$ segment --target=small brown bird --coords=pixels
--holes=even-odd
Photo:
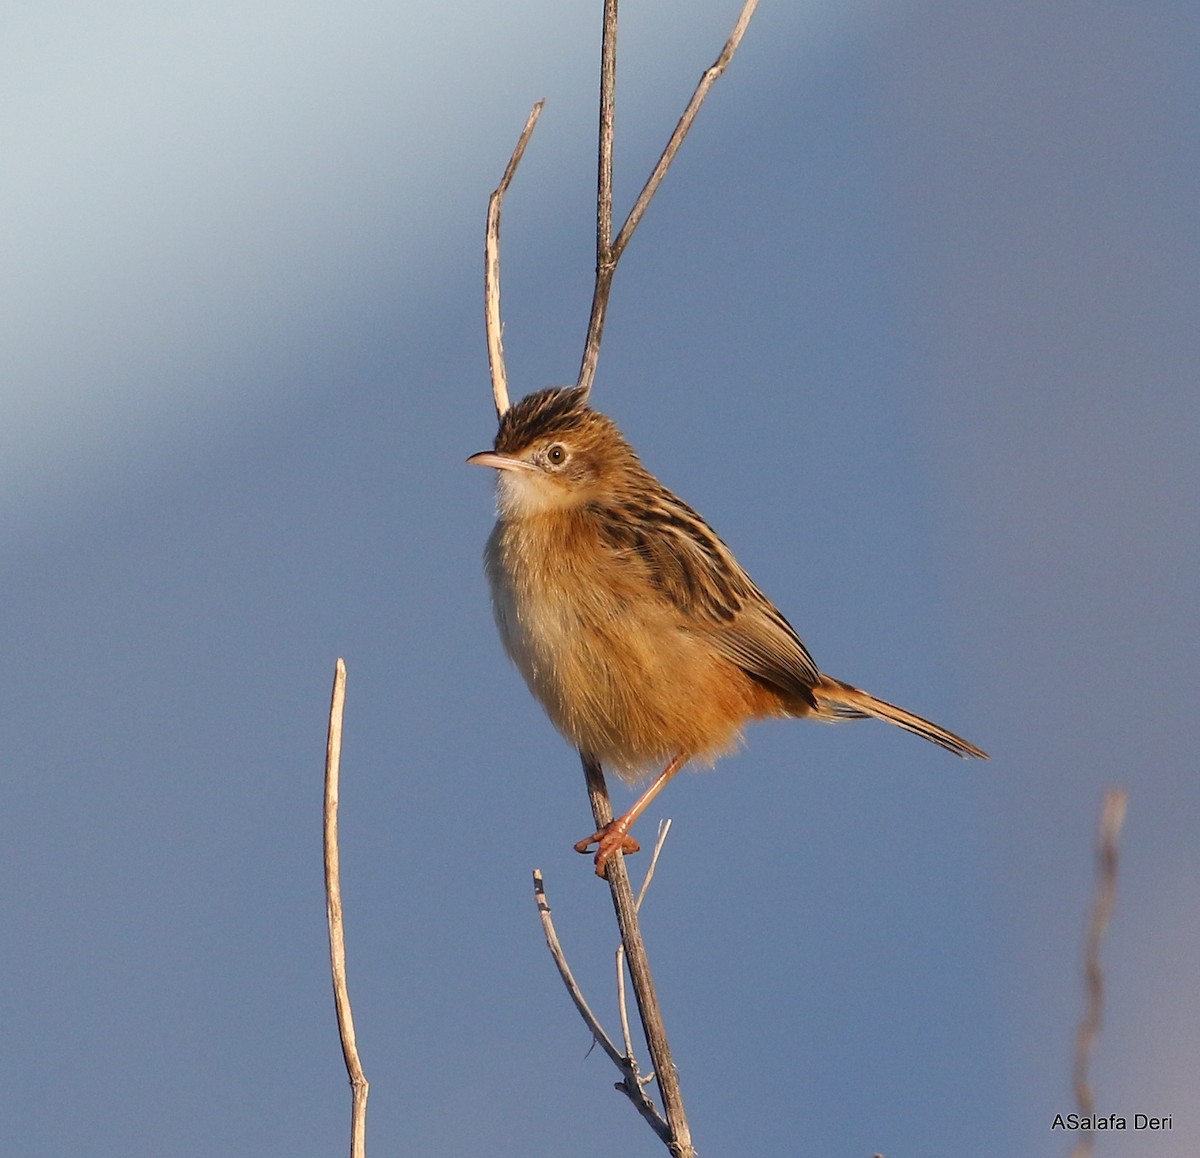
[[[711,763],[735,744],[748,720],[771,717],[809,717],[825,721],[873,717],[904,728],[962,757],[987,758],[983,750],[929,721],[820,672],[798,635],[701,517],[645,469],[612,420],[590,407],[579,387],[531,393],[503,414],[492,452],[475,453],[467,462],[497,469],[498,520],[486,546],[485,562],[497,624],[505,649],[558,730],[577,748],[629,782],[663,769],[629,811],[575,846],[582,854],[596,843],[595,868],[602,877],[613,853],[638,851],[629,829],[671,777],[692,759]]]

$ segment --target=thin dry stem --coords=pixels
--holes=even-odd
[[[636,905],[639,912],[653,878],[667,837],[673,822],[671,818],[665,818],[659,825],[656,842],[654,847],[646,874],[636,900]]]
[[[722,76],[737,50],[758,4],[758,0],[746,0],[727,42],[716,60],[703,74],[659,160],[637,199],[613,245],[614,260],[619,259],[660,185],[693,123],[703,102],[714,83]]]
[[[623,854],[619,851],[607,862],[606,873],[622,942],[625,946],[630,974],[653,1068],[672,1137],[667,1147],[676,1158],[694,1158],[695,1153],[683,1102],[682,1094],[652,976]],[[598,832],[614,818],[603,772],[598,762],[581,753],[594,818]]]
[[[1090,1061],[1102,1024],[1104,1000],[1104,976],[1100,958],[1100,948],[1115,905],[1118,871],[1118,838],[1126,814],[1127,791],[1116,787],[1105,794],[1098,830],[1097,851],[1096,888],[1085,940],[1085,968],[1086,996],[1085,1009],[1077,1032],[1073,1079],[1076,1102],[1080,1115],[1089,1118],[1094,1114],[1094,1101],[1089,1082]],[[1094,1138],[1091,1129],[1081,1131],[1079,1142],[1072,1153],[1072,1158],[1088,1158],[1093,1152]]]
[[[554,926],[541,870],[536,868],[533,873],[535,897],[545,937],[556,966],[572,1000],[596,1041],[621,1072],[623,1079],[614,1088],[626,1095],[663,1141],[669,1145],[671,1141],[670,1128],[646,1094],[630,1049],[623,1056],[607,1034],[590,1008],[571,971]]]
[[[365,1158],[365,1124],[369,1084],[363,1071],[357,1048],[352,1011],[347,986],[343,912],[341,895],[338,823],[340,759],[346,676],[345,662],[339,658],[336,664],[329,719],[325,776],[323,841],[328,932],[333,990],[341,1044],[353,1094],[350,1158]]]
[[[611,235],[611,166],[613,125],[612,112],[615,105],[616,0],[605,0],[605,46],[609,40],[609,10],[611,6],[613,27],[611,40],[614,57],[611,73],[602,66],[601,112],[599,149],[601,186],[598,197],[597,245],[595,283],[587,334],[577,384],[589,391],[594,382],[612,282],[619,259],[655,195],[712,86],[723,74],[737,50],[759,1],[746,0],[730,35],[716,60],[703,74],[673,133],[614,242],[607,242]],[[605,179],[605,156],[607,160],[607,201],[602,183]],[[603,115],[607,100],[609,119]],[[612,86],[606,95],[605,84]]]
[[[618,1006],[623,1042],[627,1056],[633,1057],[633,1048],[632,1036],[628,1012],[624,964],[625,960],[624,947],[623,943],[618,946],[615,963]]]
[[[485,327],[494,401],[498,417],[502,417],[510,406],[502,338],[503,329],[500,310],[500,220],[503,199],[514,176],[544,105],[544,99],[533,106],[521,135],[511,155],[501,180],[489,199],[485,243]]]
[[[616,949],[615,958],[619,1013],[626,1052],[628,1056],[633,1057],[633,1048],[627,1009],[625,979],[625,954],[623,941]],[[656,867],[672,823],[672,819],[668,818],[660,822],[656,841],[644,879],[635,902],[635,906],[640,915],[640,908],[655,874]]]
[[[618,21],[618,0],[605,0],[602,32],[598,143],[597,210],[597,256],[607,252],[611,246],[612,226],[612,208],[613,150],[615,118],[616,60]]]

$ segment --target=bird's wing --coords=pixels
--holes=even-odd
[[[734,622],[713,632],[712,637],[715,646],[737,664],[751,677],[786,694],[799,697],[812,705],[811,689],[820,679],[819,671],[803,642],[782,614],[754,587],[755,598],[747,603]]]
[[[730,551],[697,512],[660,485],[653,503],[625,504],[602,513],[602,534],[609,544],[646,569],[647,577],[663,599],[681,611],[687,629],[703,632],[717,649],[753,678],[789,694],[811,700],[809,689],[820,679],[817,667],[797,633],[740,566]]]

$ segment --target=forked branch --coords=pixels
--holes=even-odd
[[[627,1045],[625,1055],[619,1051],[591,1009],[572,973],[556,932],[540,868],[533,871],[535,897],[543,930],[551,955],[572,1000],[596,1041],[622,1074],[622,1081],[616,1084],[616,1089],[627,1097],[664,1143],[671,1145],[671,1130],[646,1093],[632,1049]]]
[[[605,0],[601,77],[596,268],[592,305],[577,385],[590,391],[594,381],[612,282],[618,261],[662,182],[712,86],[726,70],[741,41],[759,0],[746,0],[732,31],[716,60],[703,74],[675,129],[616,238],[612,242],[612,155],[614,130],[617,0]]]
[[[632,1057],[633,1049],[627,1007],[625,985],[625,948],[623,940],[616,950],[615,959],[618,1001],[618,1005],[626,1054]],[[656,841],[644,879],[635,902],[635,908],[639,912],[648,889],[653,879],[664,844],[672,823],[671,818],[660,822]]]
[[[656,1081],[659,1087],[671,1136],[667,1146],[676,1158],[691,1158],[695,1154],[677,1072],[674,1063],[641,929],[623,854],[618,851],[607,863],[605,876],[609,885],[622,944],[625,948],[629,971]],[[601,766],[593,759],[581,753],[593,816],[598,831],[613,820],[614,816]]]

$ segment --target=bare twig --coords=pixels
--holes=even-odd
[[[633,1056],[633,1050],[627,1008],[625,982],[625,952],[623,942],[616,948],[615,959],[619,1014],[622,1027],[623,1038],[627,1055]],[[639,913],[643,901],[654,876],[660,856],[672,823],[672,819],[668,818],[660,822],[656,841],[643,883],[636,899],[635,906]]]
[[[615,956],[616,980],[619,1016],[621,1027],[623,1044],[627,1055],[633,1057],[633,1045],[628,1010],[625,977],[625,960],[624,945],[622,941],[618,946]]]
[[[1096,888],[1085,940],[1085,963],[1086,997],[1085,1010],[1077,1032],[1073,1079],[1076,1102],[1080,1115],[1090,1119],[1094,1112],[1094,1101],[1089,1082],[1090,1059],[1101,1028],[1104,1002],[1104,977],[1100,959],[1101,944],[1115,904],[1118,868],[1118,838],[1126,814],[1127,794],[1123,788],[1114,788],[1105,794],[1098,830],[1097,851]],[[1092,1129],[1084,1129],[1071,1158],[1086,1158],[1093,1153],[1094,1138]]]
[[[683,1103],[682,1094],[652,976],[623,854],[618,852],[607,862],[606,873],[622,942],[625,946],[631,978],[656,1080],[662,1097],[664,1110],[671,1131],[670,1152],[678,1158],[694,1158],[695,1152]],[[581,753],[593,814],[598,832],[614,818],[602,769],[597,761]]]
[[[544,100],[534,105],[498,186],[491,195],[488,206],[485,249],[485,326],[494,400],[498,417],[502,417],[509,407],[506,370],[504,360],[502,337],[503,329],[500,312],[500,259],[499,244],[501,211],[503,199],[514,176],[544,105]]]
[[[336,664],[329,719],[324,794],[324,862],[331,969],[335,1005],[343,1054],[353,1093],[350,1158],[365,1158],[365,1118],[369,1087],[358,1055],[352,1012],[347,987],[343,915],[341,895],[338,838],[339,774],[346,673],[345,662],[339,658]]]
[[[646,1093],[630,1050],[623,1056],[604,1030],[590,1008],[569,967],[554,926],[541,870],[535,869],[533,875],[536,901],[545,937],[555,963],[573,1001],[596,1041],[621,1072],[624,1078],[614,1088],[626,1095],[663,1141],[669,1145],[671,1141],[670,1129]]]
[[[718,57],[703,74],[689,102],[651,175],[638,197],[613,245],[614,260],[619,259],[680,148],[713,84],[722,76],[737,50],[757,6],[759,0],[746,0],[726,43]]]
[[[636,904],[639,911],[655,873],[656,868],[672,824],[672,818],[665,818],[659,825],[656,842],[654,847],[646,874],[636,900]]]
[[[597,259],[611,248],[612,225],[612,207],[613,153],[615,113],[616,55],[618,24],[618,0],[604,0],[601,58],[598,141],[597,210]]]
[[[596,1041],[618,1068],[623,1066],[625,1059],[617,1049],[590,1008],[570,969],[553,923],[551,909],[546,895],[542,870],[534,868],[533,873],[535,899],[549,950],[572,999]]]
[[[605,0],[605,17],[601,76],[597,245],[595,283],[586,339],[577,384],[590,392],[594,380],[613,277],[618,262],[691,127],[710,89],[725,71],[740,43],[759,0],[746,0],[727,42],[716,60],[703,74],[671,137],[614,242],[610,242],[612,203],[611,181],[613,116],[615,93],[616,0]]]

